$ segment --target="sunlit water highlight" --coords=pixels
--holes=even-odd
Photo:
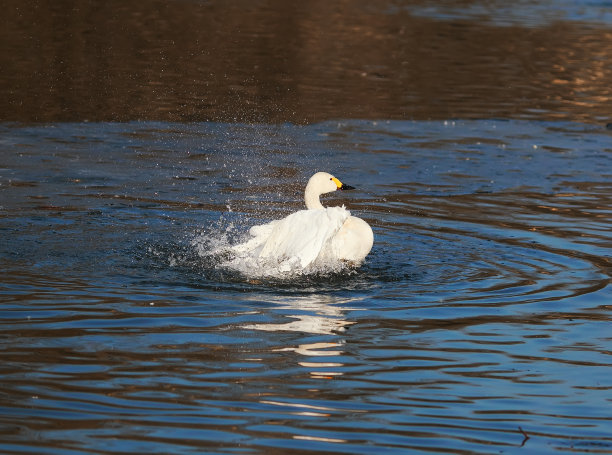
[[[0,126],[0,286],[1,359],[0,430],[5,452],[50,453],[281,453],[291,451],[335,453],[405,453],[408,449],[442,453],[515,453],[522,447],[531,453],[612,452],[610,353],[612,154],[610,130],[584,124],[509,121],[385,122],[345,121],[302,126],[254,124],[83,123],[30,126],[7,124]],[[303,187],[313,170],[327,170],[360,188],[352,193],[327,195],[325,205],[344,205],[374,226],[375,246],[362,268],[288,277],[254,278],[227,268],[211,251],[242,240],[248,228],[303,208]]]

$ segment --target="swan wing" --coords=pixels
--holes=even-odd
[[[344,207],[333,207],[325,209],[305,210],[296,212],[275,223],[258,256],[264,258],[275,258],[279,260],[290,259],[297,259],[302,267],[306,267],[316,260],[326,245],[340,229],[350,214]]]
[[[248,253],[258,253],[269,238],[275,226],[279,221],[272,221],[272,222],[262,225],[253,226],[249,231],[251,238],[247,241],[243,243],[235,245],[231,248],[233,252],[237,254]]]

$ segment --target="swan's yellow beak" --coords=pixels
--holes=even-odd
[[[355,189],[354,187],[341,183],[337,178],[333,177],[332,176],[332,181],[337,185],[337,189],[342,190],[350,190]]]

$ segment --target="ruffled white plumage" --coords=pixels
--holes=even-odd
[[[249,231],[250,239],[230,248],[233,257],[228,265],[246,272],[266,270],[274,272],[305,271],[330,263],[348,262],[358,266],[368,254],[373,244],[373,234],[369,225],[359,218],[353,217],[343,206],[324,208],[319,201],[319,195],[339,189],[353,189],[340,182],[328,173],[317,173],[310,179],[305,191],[305,199],[308,209],[295,212],[280,220],[276,220],[266,224],[254,226]]]
[[[324,260],[333,256],[333,238],[340,230],[345,221],[349,218],[350,212],[343,207],[333,207],[325,209],[301,210],[290,215],[283,219],[252,227],[248,233],[253,237],[245,243],[237,245],[232,248],[233,252],[241,255],[245,253],[252,257],[264,260],[273,260],[279,263],[290,261],[297,261],[302,268],[308,267],[318,259]]]

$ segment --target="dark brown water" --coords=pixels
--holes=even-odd
[[[4,2],[0,27],[0,452],[37,454],[206,453],[334,453],[367,454],[612,453],[612,286],[612,138],[609,95],[612,10],[606,3],[559,1],[527,2],[217,2]],[[250,226],[302,209],[302,188],[313,170],[329,170],[358,190],[325,197],[325,205],[344,205],[374,227],[375,247],[359,270],[283,278],[257,279],[222,267],[214,248],[241,240]]]
[[[443,2],[395,1],[307,2],[263,1],[210,2],[200,1],[114,1],[102,2],[12,1],[4,1],[0,29],[0,97],[3,101],[0,121],[106,121],[111,120],[313,122],[334,118],[405,119],[495,118],[548,119],[606,123],[610,118],[612,39],[609,8],[606,4],[559,1],[519,2],[514,8],[503,2]]]

